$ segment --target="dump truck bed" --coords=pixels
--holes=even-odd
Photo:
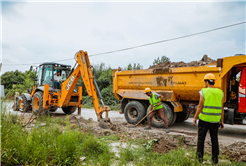
[[[225,96],[228,94],[226,90],[228,86],[229,72],[233,66],[238,68],[246,66],[246,55],[242,55],[240,56],[233,56],[220,59],[212,63],[205,66],[193,67],[169,68],[150,69],[142,70],[120,71],[115,70],[113,73],[113,92],[115,96],[119,99],[123,98],[136,99],[141,99],[146,100],[148,99],[146,95],[144,95],[144,89],[147,87],[151,88],[152,91],[160,93],[164,96],[164,101],[199,101],[199,91],[204,88],[204,84],[203,79],[205,74],[209,73],[213,73],[216,78],[216,82],[215,87],[223,90]]]

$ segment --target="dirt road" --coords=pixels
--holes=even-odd
[[[219,130],[219,140],[221,143],[230,144],[233,142],[238,141],[246,141],[246,125],[231,125],[225,124],[225,128],[223,130]],[[197,126],[193,126],[192,121],[193,123],[193,118],[190,118],[184,122],[180,123],[176,123],[172,126],[170,127],[171,131],[169,134],[172,135],[177,135],[177,134],[186,136],[187,137],[192,137],[197,136],[197,130],[198,130]],[[115,123],[122,124],[120,123],[126,124],[127,122],[124,117],[124,114],[119,114],[119,112],[117,111],[110,111],[109,114],[110,119],[113,124]],[[90,109],[82,108],[81,115],[84,119],[88,119],[91,118],[95,121],[97,121],[97,119],[96,114],[94,109]],[[55,113],[56,116],[61,116],[61,117],[65,116],[65,115],[61,109],[57,109]],[[157,133],[164,132],[163,129],[155,128],[151,128],[153,129],[149,132]],[[143,130],[143,126],[140,125],[140,126],[135,129],[142,130]],[[14,113],[21,113],[19,112],[15,112],[10,109],[8,110]],[[74,114],[72,115],[77,115],[77,110]],[[131,126],[129,123],[129,128],[131,128]]]
[[[219,139],[221,142],[231,144],[232,142],[239,141],[246,141],[246,125],[233,125],[225,124],[225,128],[223,130],[219,130]],[[196,136],[197,134],[197,130],[198,130],[197,126],[193,126],[193,118],[190,118],[184,122],[180,123],[176,123],[172,126],[170,128],[172,132],[170,133],[171,135],[180,134],[186,136]],[[123,114],[119,114],[119,112],[115,111],[111,111],[109,112],[109,116],[110,118],[112,123],[128,123],[125,119]],[[82,109],[82,117],[86,119],[92,118],[95,122],[97,120],[96,113],[95,115],[94,109]],[[156,128],[152,128],[153,133],[154,132],[163,132],[163,129]],[[58,110],[57,113],[61,113],[62,115],[62,110]],[[143,130],[143,126],[141,126],[136,128],[141,129]],[[76,112],[73,114],[75,115],[78,113]]]

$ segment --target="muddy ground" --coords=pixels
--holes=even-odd
[[[204,55],[201,60],[197,61],[193,61],[188,63],[182,62],[184,61],[176,62],[166,62],[156,65],[153,66],[148,69],[166,69],[171,68],[186,67],[192,67],[205,66],[211,63],[215,62],[216,61],[210,58],[206,55]]]

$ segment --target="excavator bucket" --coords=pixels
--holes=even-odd
[[[97,113],[98,118],[99,126],[100,127],[104,129],[111,129],[109,128],[113,125],[112,124],[109,118],[108,117],[108,113],[110,110],[111,109],[107,106],[106,106],[103,104],[102,108],[101,106]],[[102,118],[102,114],[105,112],[106,115],[105,118]],[[103,103],[103,102],[101,99],[102,103]]]
[[[99,128],[100,127],[104,129],[110,129],[110,128],[112,124],[110,121],[110,119],[106,119],[102,118],[98,120],[99,124]]]

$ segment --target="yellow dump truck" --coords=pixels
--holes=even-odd
[[[162,103],[164,107],[164,113],[170,126],[177,122],[181,122],[189,118],[189,112],[187,109],[190,104],[194,104],[197,105],[199,101],[199,91],[205,87],[203,79],[207,73],[212,73],[216,76],[215,87],[223,90],[224,96],[225,123],[231,124],[244,122],[246,119],[246,89],[245,91],[246,83],[246,55],[237,55],[223,58],[206,65],[207,66],[170,68],[164,68],[140,70],[122,71],[119,69],[113,69],[113,93],[117,99],[121,101],[121,113],[123,113],[128,123],[135,124],[143,118],[147,113],[149,102],[148,98],[144,93],[144,89],[148,87],[153,91],[164,96]],[[152,120],[152,126],[157,127],[164,127],[164,123],[157,113]]]

